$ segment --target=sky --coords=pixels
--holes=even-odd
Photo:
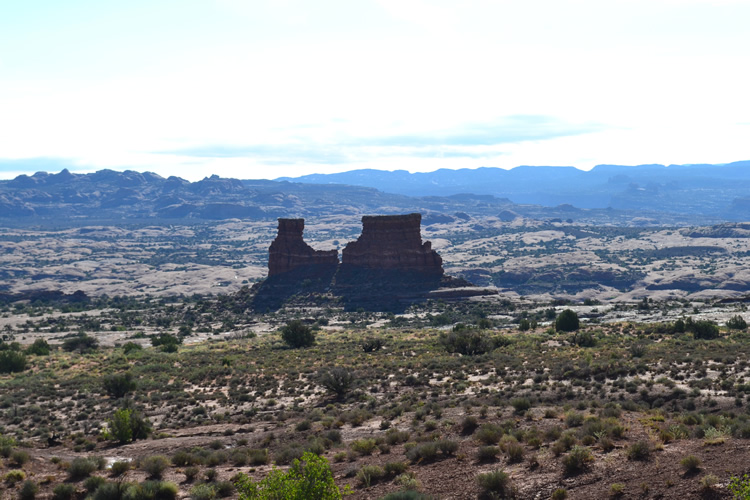
[[[520,165],[565,165],[587,170],[598,164],[660,164],[723,163],[750,159],[750,1],[714,0],[315,0],[22,0],[0,0],[0,179],[38,171],[139,170],[197,180],[210,175],[248,179],[337,172],[363,168],[425,172],[442,168],[513,167]]]

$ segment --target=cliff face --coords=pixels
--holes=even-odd
[[[269,248],[269,277],[287,272],[300,267],[319,266],[334,267],[339,265],[338,250],[322,251],[317,251],[303,241],[304,219],[279,219],[278,232],[277,236]]]
[[[438,253],[432,249],[429,241],[423,243],[421,239],[421,214],[415,213],[406,215],[384,216],[366,216],[362,218],[363,228],[362,234],[356,241],[348,243],[342,253],[342,264],[369,269],[414,271],[422,273],[439,275],[443,275],[442,260]]]

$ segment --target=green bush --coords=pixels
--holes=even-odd
[[[492,498],[511,498],[515,496],[515,489],[508,474],[500,469],[495,471],[477,475],[477,480],[484,493]]]
[[[747,323],[741,315],[735,315],[727,321],[726,326],[731,330],[743,330],[747,329]]]
[[[696,339],[703,339],[708,340],[713,339],[718,337],[720,332],[718,326],[714,323],[708,320],[702,320],[691,323],[689,329],[693,334]]]
[[[112,482],[107,482],[100,485],[90,497],[91,500],[125,500],[126,497],[135,486],[134,484],[127,482],[116,481]],[[127,500],[131,500],[129,497]]]
[[[93,494],[97,489],[107,482],[106,479],[100,476],[90,476],[83,483],[84,487],[89,494]]]
[[[0,373],[12,373],[25,371],[27,362],[26,357],[22,352],[10,349],[5,350],[0,350]]]
[[[479,329],[465,328],[452,331],[448,333],[441,333],[438,340],[447,352],[452,353],[459,353],[465,355],[476,355],[483,354],[493,349],[494,345],[488,335]]]
[[[321,386],[338,397],[343,397],[351,388],[355,380],[354,374],[349,370],[345,368],[336,366],[331,368],[322,369],[318,375],[318,379]]]
[[[111,464],[110,473],[113,477],[117,477],[121,476],[127,472],[130,468],[130,462],[126,461],[117,461]]]
[[[350,443],[350,448],[357,453],[361,455],[371,455],[377,447],[377,443],[375,439],[367,438],[356,440]]]
[[[688,473],[694,473],[700,469],[701,461],[699,458],[693,455],[688,455],[681,460],[680,464],[684,470]]]
[[[746,474],[741,477],[736,476],[732,476],[729,483],[728,487],[729,491],[733,494],[735,500],[745,500],[750,498],[750,477]]]
[[[645,441],[639,441],[632,444],[628,449],[626,454],[628,459],[632,460],[645,461],[649,459],[651,452],[651,448],[649,443]]]
[[[298,320],[293,320],[281,329],[281,336],[283,341],[293,348],[299,348],[312,346],[315,342],[315,333],[311,327]]]
[[[118,441],[121,444],[123,444],[138,440],[147,438],[151,431],[151,425],[147,418],[144,417],[136,410],[128,408],[117,409],[112,418],[108,422],[108,431],[106,435],[109,439]]]
[[[76,487],[72,484],[67,483],[63,483],[54,487],[53,492],[52,500],[72,500],[76,492]]]
[[[26,479],[26,473],[22,470],[12,470],[5,474],[3,478],[5,482],[13,484],[17,483]]]
[[[135,494],[131,493],[132,490],[128,492],[128,500],[150,500],[154,499],[163,500],[172,500],[177,498],[179,490],[177,485],[175,483],[164,481],[146,481],[135,486]]]
[[[50,346],[45,339],[37,339],[25,350],[28,354],[40,356],[46,356],[50,354],[51,350]]]
[[[30,480],[26,480],[22,485],[19,491],[19,500],[34,500],[39,489],[38,485],[34,481]]]
[[[305,453],[301,460],[295,460],[290,469],[286,472],[276,469],[272,470],[265,479],[257,483],[246,475],[241,473],[236,476],[235,485],[239,494],[239,500],[261,500],[279,498],[287,500],[341,500],[341,493],[334,481],[330,466],[325,458],[309,453]]]
[[[82,353],[90,352],[98,348],[98,340],[95,338],[82,333],[73,337],[68,338],[64,340],[62,346],[63,350],[70,352],[75,351]]]
[[[130,392],[134,391],[136,387],[136,382],[133,378],[132,374],[128,372],[108,375],[103,378],[102,383],[103,388],[106,394],[108,394],[111,398],[118,399],[122,398]]]
[[[480,446],[477,451],[477,459],[483,462],[487,462],[496,460],[500,452],[500,448],[496,446]]]
[[[71,462],[68,468],[68,474],[71,480],[77,481],[85,478],[98,469],[98,460],[93,458],[78,457]]]
[[[356,477],[360,484],[366,488],[370,487],[372,483],[376,482],[381,479],[385,476],[385,471],[381,467],[374,465],[363,465],[359,470],[356,475]]]
[[[569,453],[563,457],[562,461],[564,473],[569,476],[575,475],[580,473],[587,469],[590,464],[594,462],[594,457],[591,451],[588,447],[576,445],[572,447]]]
[[[190,490],[190,496],[191,500],[212,500],[217,498],[217,493],[213,485],[203,483],[195,486]],[[252,497],[245,497],[249,499],[261,498],[265,499],[266,497],[256,496],[258,497]]]
[[[148,474],[150,479],[160,479],[167,468],[169,467],[170,463],[169,459],[165,456],[161,455],[155,455],[144,458],[141,462],[140,468]]]
[[[530,400],[524,397],[522,398],[516,398],[511,401],[511,405],[514,409],[517,414],[522,414],[529,410],[532,406]]]
[[[570,309],[565,309],[558,315],[555,321],[555,330],[559,332],[572,332],[578,330],[580,326],[579,318],[576,312]]]
[[[392,492],[380,498],[379,500],[433,500],[433,497],[422,493],[412,489],[401,490],[403,491]]]

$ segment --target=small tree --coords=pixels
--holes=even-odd
[[[281,333],[282,338],[290,347],[295,348],[307,347],[312,346],[315,342],[315,334],[310,327],[299,320],[293,320],[284,327],[282,328]]]
[[[319,378],[320,384],[330,392],[334,393],[339,398],[345,395],[350,389],[354,382],[354,376],[350,370],[342,367],[335,367],[328,369],[324,369],[319,372]]]
[[[747,323],[741,315],[735,315],[727,321],[726,326],[731,330],[743,330],[747,329]]]
[[[29,354],[40,356],[45,356],[50,355],[51,349],[48,343],[45,339],[38,339],[28,347],[25,351]]]
[[[257,483],[248,476],[242,473],[237,474],[235,482],[240,500],[257,500],[282,498],[286,500],[340,500],[342,496],[340,490],[335,484],[332,472],[326,459],[309,452],[305,452],[301,460],[295,459],[290,469],[286,472],[274,468],[265,479]]]
[[[108,433],[108,437],[113,440],[117,440],[120,444],[125,444],[139,439],[143,439],[147,438],[151,431],[151,423],[136,410],[129,408],[122,408],[116,410],[112,418],[108,422],[109,429]]]
[[[25,371],[27,361],[25,355],[20,351],[8,349],[9,350],[0,350],[0,373],[10,373]]]
[[[82,333],[67,339],[63,342],[62,347],[64,350],[69,352],[76,351],[83,353],[95,350],[98,346],[98,340],[95,338]]]
[[[555,321],[555,327],[556,331],[561,332],[572,332],[578,330],[580,326],[579,318],[576,312],[570,309],[565,309],[558,315]]]
[[[128,372],[125,373],[108,375],[104,377],[102,384],[105,392],[111,397],[115,399],[122,398],[130,392],[134,391],[136,387],[136,382],[133,378],[132,374]]]
[[[708,320],[700,320],[692,323],[689,329],[694,335],[695,339],[704,339],[708,340],[716,338],[719,336],[719,330],[718,326],[714,323]]]

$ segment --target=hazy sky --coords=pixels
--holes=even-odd
[[[750,159],[750,1],[711,0],[490,0],[486,1],[372,0],[313,1],[305,0],[0,0],[0,176],[7,178],[22,172],[132,168],[196,180],[210,174],[243,178],[262,178],[367,168],[431,171],[439,168],[512,167],[519,165],[570,165],[585,169],[601,163],[718,163]]]

